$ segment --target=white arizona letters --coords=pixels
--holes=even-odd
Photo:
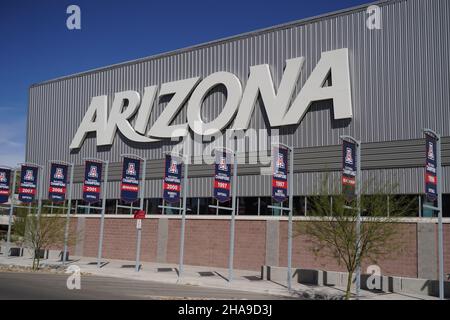
[[[351,93],[348,49],[340,49],[322,53],[321,58],[295,99],[294,97],[295,89],[306,59],[302,57],[286,60],[286,66],[278,90],[275,90],[269,65],[265,64],[250,67],[250,73],[244,92],[240,81],[234,74],[227,72],[216,72],[202,80],[197,77],[162,84],[159,91],[157,85],[145,87],[142,101],[138,92],[130,90],[116,93],[109,115],[107,109],[107,96],[103,95],[92,98],[90,105],[70,145],[70,149],[80,149],[88,133],[96,132],[97,146],[113,145],[117,130],[132,142],[148,143],[170,138],[186,136],[190,130],[200,135],[213,135],[227,128],[234,119],[233,130],[244,130],[248,128],[257,99],[261,96],[270,127],[276,127],[299,124],[313,102],[324,100],[333,100],[334,119],[344,119],[353,117]],[[201,108],[207,94],[217,85],[225,85],[227,93],[227,100],[220,114],[210,122],[204,122],[201,116]],[[146,132],[155,101],[159,97],[173,95],[162,112],[147,132]],[[171,123],[184,105],[187,105],[187,123],[173,125]],[[324,85],[330,74],[332,80],[329,86]],[[130,123],[134,119],[134,126]]]

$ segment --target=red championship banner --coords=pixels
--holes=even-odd
[[[56,163],[52,163],[50,168],[49,187],[49,199],[53,202],[64,202],[66,197],[67,182],[67,178],[68,166],[66,165]]]
[[[21,170],[20,182],[19,191],[19,201],[26,203],[30,203],[34,201],[36,197],[37,192],[38,174],[39,168],[34,166],[26,165],[22,165]]]

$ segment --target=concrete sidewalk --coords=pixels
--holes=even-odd
[[[98,268],[96,258],[73,256],[66,265],[77,265],[83,273],[95,275],[164,283],[180,284],[213,288],[231,289],[262,294],[281,296],[288,298],[325,299],[342,299],[345,292],[344,288],[325,286],[313,286],[294,283],[290,294],[285,285],[271,281],[261,280],[261,273],[256,271],[234,270],[234,278],[232,282],[228,282],[228,269],[196,266],[184,266],[184,271],[180,279],[178,273],[178,265],[146,262],[142,262],[140,272],[135,272],[135,261],[103,259],[101,268]],[[378,293],[362,290],[360,299],[369,300],[433,300],[437,298],[426,296],[406,295],[391,293]],[[0,265],[9,266],[31,267],[32,259],[28,257],[6,257],[0,254]],[[55,259],[41,259],[41,266],[56,270],[62,268],[62,263]]]

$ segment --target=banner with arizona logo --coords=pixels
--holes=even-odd
[[[51,166],[50,171],[49,198],[52,202],[64,202],[66,197],[67,182],[67,178],[68,166],[62,164],[52,163]]]
[[[216,152],[215,159],[215,166],[214,189],[214,198],[221,202],[226,202],[230,200],[231,174],[231,162],[230,164],[231,157],[231,153],[224,151]]]
[[[37,190],[38,171],[38,167],[31,166],[27,165],[22,165],[21,169],[21,173],[19,191],[19,201],[26,203],[30,203],[34,201],[36,196]]]
[[[343,160],[342,183],[342,189],[344,196],[347,201],[351,201],[355,198],[356,184],[356,173],[357,169],[356,160],[356,144],[348,141],[343,140]]]
[[[100,201],[101,186],[102,170],[102,163],[93,161],[85,161],[85,176],[83,188],[83,199],[88,203],[95,203]]]
[[[273,199],[277,202],[281,202],[285,201],[288,197],[288,179],[287,175],[288,171],[288,156],[289,150],[285,147],[281,146],[273,147],[273,164],[272,187],[272,195]]]
[[[433,202],[437,199],[437,162],[436,155],[437,147],[437,139],[427,133],[426,138],[426,159],[425,182],[425,188],[426,196],[428,201]]]
[[[9,169],[0,168],[0,203],[4,203],[8,202],[10,193],[10,188],[11,170]]]
[[[140,160],[138,159],[124,157],[123,166],[121,185],[121,199],[125,202],[130,203],[134,202],[138,199],[139,195],[139,190]]]
[[[181,187],[181,180],[182,160],[178,157],[174,157],[167,153],[165,161],[165,172],[163,184],[163,199],[170,203],[175,203],[180,201]]]

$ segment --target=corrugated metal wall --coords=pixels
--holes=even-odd
[[[296,129],[281,129],[281,141],[296,147],[297,194],[312,193],[319,178],[317,171],[331,171],[339,169],[339,135],[349,134],[361,139],[363,143],[363,168],[367,169],[364,176],[373,175],[381,179],[397,179],[403,193],[422,193],[423,165],[422,128],[427,127],[437,130],[444,136],[449,136],[450,103],[449,99],[450,77],[449,53],[450,49],[450,4],[448,0],[400,0],[382,4],[382,30],[369,30],[366,26],[367,15],[364,8],[274,28],[134,62],[119,65],[35,85],[30,88],[26,159],[43,165],[51,158],[82,164],[83,157],[98,157],[112,162],[112,179],[118,179],[120,154],[133,153],[156,161],[149,163],[149,179],[158,179],[163,153],[171,149],[171,143],[156,143],[143,146],[123,141],[118,134],[112,147],[96,150],[95,137],[87,138],[81,150],[71,153],[68,147],[93,96],[107,95],[110,108],[114,93],[125,90],[135,90],[142,93],[144,87],[196,76],[205,77],[216,71],[228,71],[237,75],[245,87],[250,66],[266,63],[270,65],[275,85],[279,84],[286,59],[303,56],[307,59],[296,90],[299,91],[320,58],[321,52],[342,48],[349,48],[354,116],[351,122],[331,120],[331,103],[324,102],[315,104]],[[241,173],[252,175],[240,176],[239,195],[270,195],[269,178],[257,176],[259,169],[242,167]],[[207,98],[202,115],[213,120],[219,113],[226,100],[223,92],[217,90]],[[191,196],[210,196],[210,178],[200,177],[192,180]],[[261,110],[257,106],[250,125],[253,128],[267,128]],[[151,126],[168,102],[158,102],[150,119]],[[151,185],[149,197],[160,197],[159,181],[148,181]],[[444,139],[444,164],[450,165],[450,139]],[[199,166],[196,171],[193,166],[193,175],[204,176],[208,167]],[[184,107],[174,123],[185,123],[186,112]],[[81,179],[81,168],[77,168],[77,182]],[[446,181],[445,191],[450,193],[450,187]]]

